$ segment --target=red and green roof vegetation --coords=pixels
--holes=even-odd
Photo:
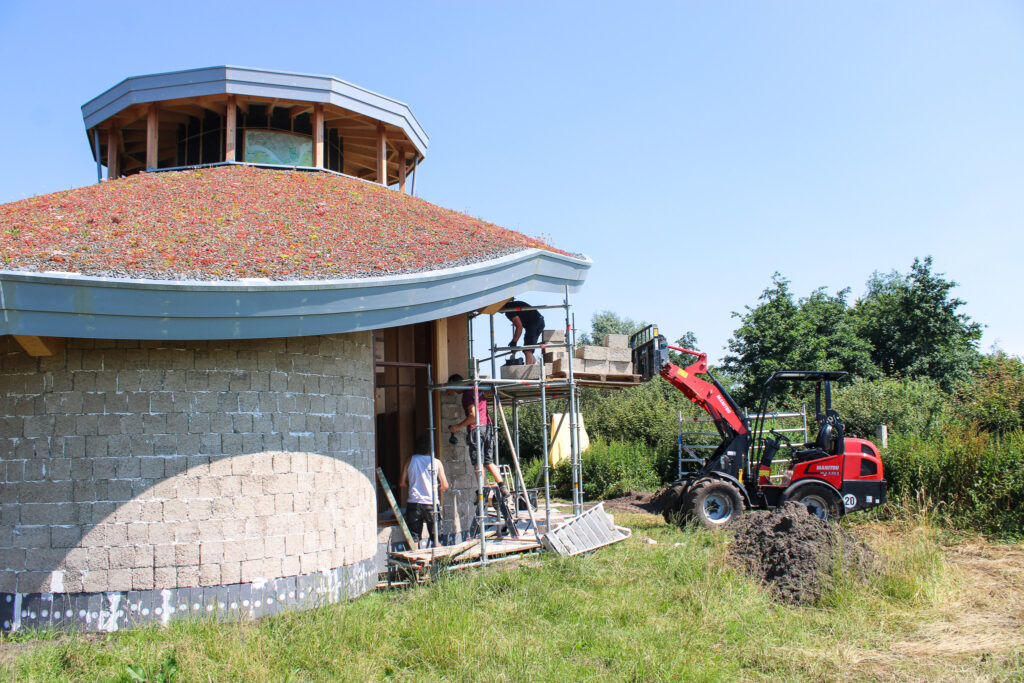
[[[539,240],[374,184],[332,174],[229,166],[176,172],[144,173],[109,182],[0,205],[0,270],[52,271],[133,278],[225,280],[260,278],[287,280],[351,278],[432,270],[486,260],[532,247],[567,255]]]

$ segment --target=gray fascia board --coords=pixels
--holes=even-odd
[[[401,128],[413,143],[421,156],[425,155],[430,140],[406,104],[333,77],[229,66],[220,66],[127,78],[82,106],[83,119],[87,130],[133,105],[137,104],[216,94],[229,94],[328,103],[356,112]]]
[[[396,276],[325,281],[241,281],[223,282],[140,280],[94,277],[71,274],[0,271],[0,333],[42,336],[121,339],[205,339],[260,338],[341,333],[398,326],[465,313],[527,291],[578,292],[592,263],[589,259],[569,257],[542,250],[530,249],[497,259],[450,269]]]

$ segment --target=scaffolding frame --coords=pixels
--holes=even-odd
[[[514,495],[512,509],[507,509],[507,501],[497,503],[493,517],[488,514],[487,473],[480,456],[475,467],[476,482],[475,531],[468,531],[461,542],[439,548],[436,537],[430,551],[390,551],[388,580],[380,585],[391,586],[422,582],[442,570],[485,565],[543,549],[541,523],[545,535],[583,514],[580,400],[580,387],[626,388],[640,384],[636,375],[618,379],[578,377],[573,369],[576,340],[575,320],[566,285],[562,302],[551,305],[506,308],[507,303],[467,314],[467,379],[449,383],[439,376],[434,384],[428,376],[427,387],[431,435],[436,435],[442,427],[442,413],[434,409],[434,400],[441,398],[436,392],[472,392],[478,410],[481,398],[489,402],[488,421],[495,433],[502,426],[510,450]],[[520,346],[499,346],[495,340],[494,316],[518,311],[563,310],[565,337],[560,343],[547,342]],[[541,405],[544,515],[542,524],[538,519],[539,506],[530,501],[537,485],[527,488],[520,462],[520,408],[533,404]],[[567,416],[569,421],[569,457],[572,491],[572,517],[559,510],[553,512],[551,489],[551,453],[555,438],[561,431]],[[521,351],[539,350],[538,379],[498,379],[498,360]],[[483,315],[489,316],[489,354],[479,359],[474,357],[474,322]],[[548,377],[544,353],[554,349],[565,349],[565,374],[559,377]],[[566,406],[553,435],[549,435],[548,400],[564,400]],[[476,452],[482,455],[483,429],[474,429],[471,436]],[[511,539],[492,541],[494,536],[500,536],[503,522],[505,527],[516,527]],[[494,460],[496,467],[501,468],[499,435],[494,433]],[[528,519],[524,526],[520,513],[519,500],[524,500]],[[480,368],[489,366],[490,376],[483,376]],[[505,416],[504,407],[511,407],[511,421]],[[407,577],[397,581],[391,569]],[[532,530],[534,539],[521,537]],[[435,511],[435,529],[441,523]],[[462,517],[456,507],[454,516]]]
[[[500,439],[497,433],[499,424],[503,425],[513,461],[515,501],[512,512],[515,519],[519,517],[518,500],[525,499],[533,533],[540,545],[541,532],[534,514],[520,462],[520,407],[539,402],[542,415],[542,448],[544,484],[544,531],[552,529],[551,508],[551,444],[548,433],[548,400],[567,399],[566,411],[569,417],[570,465],[572,476],[572,507],[574,516],[582,512],[582,467],[579,447],[580,439],[578,383],[574,375],[573,360],[576,338],[568,286],[565,286],[563,302],[554,305],[519,307],[511,310],[521,311],[564,310],[565,339],[559,343],[541,342],[533,345],[499,346],[495,340],[494,316],[510,312],[504,309],[488,313],[475,312],[467,315],[467,360],[469,379],[456,383],[441,381],[427,386],[429,392],[472,391],[476,406],[482,397],[490,403],[489,421],[494,432],[494,457],[496,466],[500,466]],[[539,379],[498,379],[498,360],[522,351],[540,350]],[[480,455],[475,469],[477,481],[476,524],[480,554],[479,564],[487,564],[495,559],[488,556],[488,521],[486,493],[486,471]],[[480,359],[474,357],[474,322],[483,315],[488,315],[489,355]],[[567,361],[566,377],[547,377],[544,354],[547,350],[564,348]],[[482,454],[481,429],[473,429],[475,452]],[[505,405],[511,405],[511,431],[503,411]],[[490,365],[490,377],[482,376],[481,365]],[[432,423],[432,431],[439,427]]]

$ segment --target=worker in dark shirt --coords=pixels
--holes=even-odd
[[[494,430],[488,416],[486,398],[481,392],[474,401],[475,389],[469,389],[462,392],[461,401],[466,418],[458,424],[450,425],[448,429],[453,434],[468,426],[467,435],[471,461],[478,473],[482,465],[491,475],[498,486],[502,496],[508,498],[508,491],[499,470],[494,461]],[[461,375],[453,374],[448,379],[449,384],[457,384],[464,381]],[[482,461],[477,450],[477,434],[479,430],[480,448],[483,454]]]
[[[513,310],[519,308],[529,308],[530,304],[517,300],[510,300],[503,308],[503,312],[513,325],[513,336],[509,346],[516,346],[521,336],[523,337],[523,346],[530,346],[538,343],[545,326],[544,317],[536,310]],[[536,362],[532,349],[524,349],[523,351],[527,366]]]

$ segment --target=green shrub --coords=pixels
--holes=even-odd
[[[983,358],[969,380],[958,387],[956,394],[956,411],[965,421],[975,423],[989,431],[1001,433],[1024,428],[1024,362],[1020,359],[1000,352]]]
[[[585,499],[592,500],[618,497],[630,491],[649,491],[657,488],[661,480],[655,468],[654,458],[649,450],[635,443],[610,442],[598,437],[592,441],[590,447],[582,454],[583,493]],[[571,496],[571,468],[567,460],[560,463],[552,472],[552,482],[561,496]]]
[[[973,428],[951,423],[927,438],[911,435],[895,435],[883,455],[884,471],[890,494],[895,500],[912,501],[918,506],[930,509],[936,516],[952,526],[1016,538],[1024,534],[1024,432],[1017,431],[1002,435],[993,435]]]
[[[951,397],[941,390],[935,381],[927,379],[915,379],[882,378],[838,385],[832,404],[844,421],[847,435],[872,438],[878,425],[887,424],[891,434],[926,437],[947,422],[950,414]]]

